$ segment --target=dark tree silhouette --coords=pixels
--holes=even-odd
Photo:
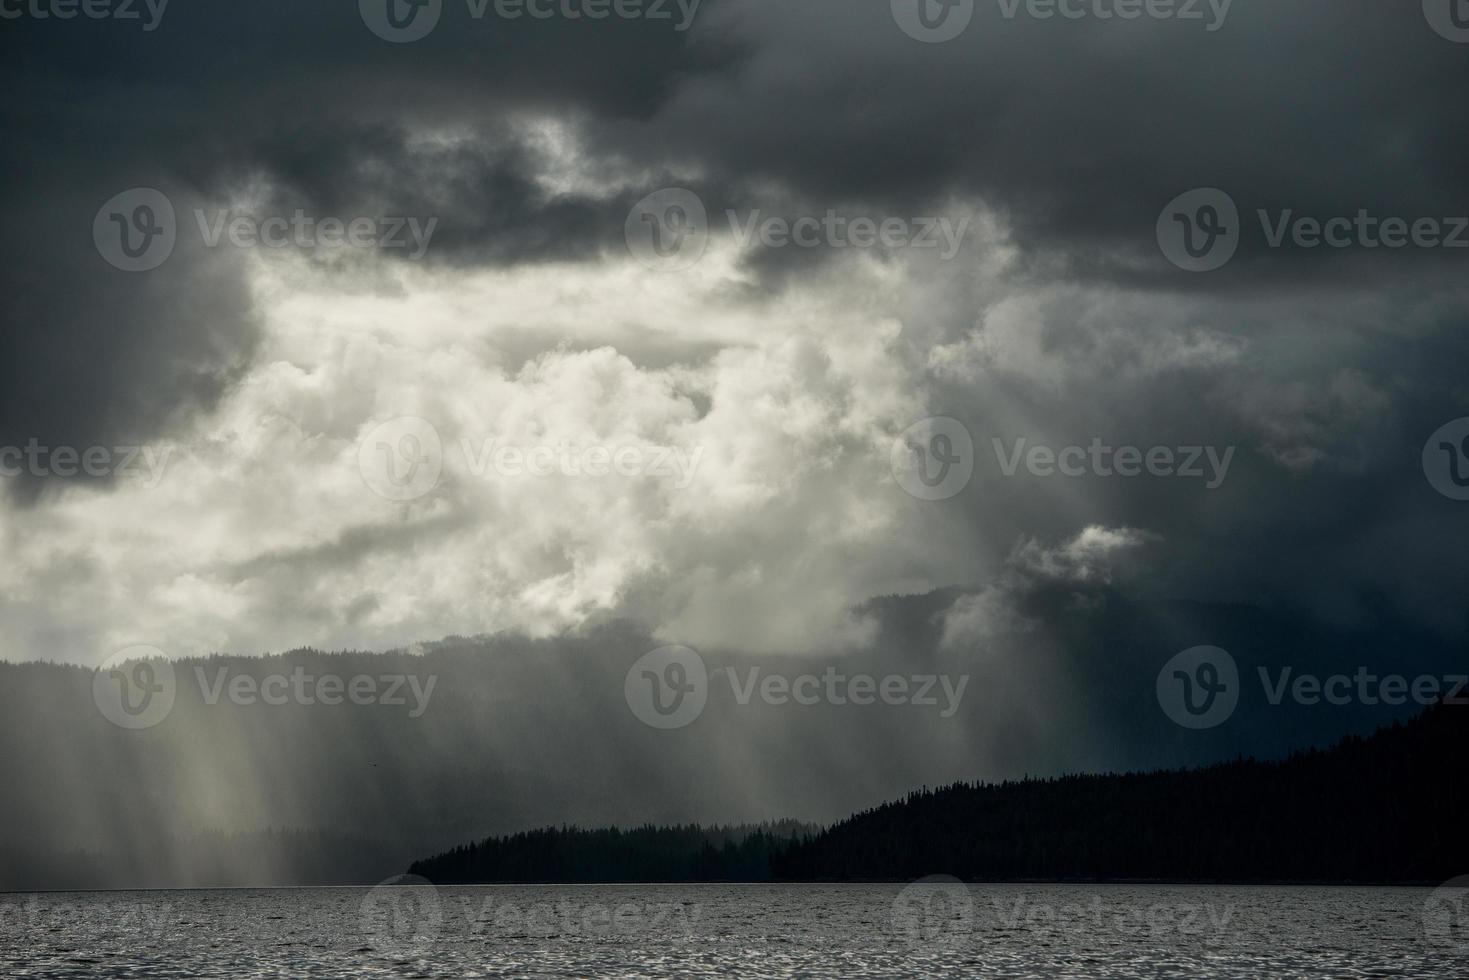
[[[1075,776],[990,785],[964,784],[921,790],[811,835],[792,823],[758,828],[643,827],[633,831],[549,829],[470,844],[414,865],[412,871],[438,883],[611,881],[910,880],[941,872],[969,880],[1152,880],[1256,882],[1435,883],[1469,870],[1462,825],[1466,801],[1464,761],[1469,745],[1469,707],[1440,705],[1407,722],[1381,729],[1369,738],[1348,737],[1330,749],[1298,752],[1281,761],[1240,760],[1199,770]]]
[[[772,856],[814,828],[788,821],[751,827],[646,826],[630,830],[608,829],[549,828],[470,844],[414,864],[409,871],[438,883],[498,883],[752,881],[769,881]]]

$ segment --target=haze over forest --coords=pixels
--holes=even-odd
[[[984,1],[942,42],[915,23],[919,0],[722,0],[663,5],[670,18],[499,17],[495,5],[256,2],[138,6],[140,20],[6,16],[0,24],[0,208],[12,230],[0,242],[0,870],[18,885],[374,880],[450,845],[539,827],[836,820],[925,786],[1274,758],[1415,713],[1353,682],[1343,703],[1297,696],[1295,680],[1464,675],[1469,585],[1469,286],[1455,217],[1469,215],[1469,49],[1416,1],[1200,3],[1210,18],[1043,18]],[[177,703],[152,726],[100,710],[93,671],[139,649],[175,664]],[[857,703],[820,685],[817,704],[772,703],[761,684],[828,674],[931,682],[935,704]],[[709,665],[708,705],[677,729],[639,715],[630,692],[653,677],[682,711],[687,662],[628,673],[650,652],[679,645]],[[1193,648],[1226,651],[1238,668],[1233,714],[1208,727],[1170,718],[1158,679],[1216,703],[1214,663],[1164,668]],[[319,675],[404,678],[401,704],[262,699],[299,666]],[[216,685],[219,670],[250,680],[250,704]],[[1345,247],[1311,241],[1310,224],[1352,236]],[[121,678],[152,690],[151,667]]]

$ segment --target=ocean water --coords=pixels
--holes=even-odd
[[[417,883],[361,888],[0,894],[0,977],[673,977],[735,975],[746,977],[874,977],[978,975],[1014,977],[1469,977],[1469,922],[1462,921],[1463,889],[1029,885],[964,885],[936,878],[909,885],[498,886],[437,889]]]

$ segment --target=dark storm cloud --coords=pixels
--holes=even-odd
[[[1469,584],[1469,566],[1450,531],[1461,520],[1460,503],[1438,493],[1424,476],[1424,442],[1445,422],[1469,414],[1469,393],[1461,381],[1466,349],[1464,294],[1438,284],[1438,301],[1364,302],[1359,295],[1302,290],[1299,296],[1266,296],[1249,303],[1210,297],[1190,305],[1108,297],[1052,301],[1023,324],[1050,353],[1042,375],[1003,362],[936,385],[933,410],[963,419],[976,440],[976,477],[961,502],[975,539],[1004,547],[1020,533],[1055,541],[1089,525],[1142,528],[1158,536],[1139,587],[1158,597],[1196,596],[1294,610],[1303,617],[1337,625],[1370,626],[1388,609],[1442,636],[1462,636],[1467,623],[1459,596]],[[1211,490],[1203,479],[1127,478],[1095,472],[1080,476],[1005,474],[994,441],[1010,452],[1020,439],[1042,446],[1207,447],[1234,454],[1225,480]],[[1167,369],[1147,366],[1166,352],[1169,335],[1204,323],[1232,344],[1219,359],[1190,363],[1186,354]]]
[[[259,175],[271,180],[269,201],[260,209],[262,215],[291,214],[303,206],[316,215],[352,216],[379,213],[437,219],[430,254],[449,263],[511,265],[551,260],[590,260],[610,246],[614,230],[620,243],[621,227],[631,202],[619,198],[603,201],[551,194],[533,180],[540,163],[509,133],[449,145],[415,142],[408,129],[381,125],[350,127],[324,119],[320,124],[274,133],[228,157],[246,164],[248,171],[226,164],[240,187]]]
[[[113,193],[138,184],[169,188],[187,206],[220,207],[253,181],[268,187],[267,209],[342,215],[417,214],[441,219],[428,260],[458,265],[587,260],[618,250],[629,203],[687,172],[717,221],[725,208],[796,216],[836,208],[879,216],[941,213],[954,200],[976,200],[997,214],[1021,249],[1018,274],[1029,287],[1079,280],[1156,299],[1137,314],[1254,340],[1242,367],[1126,386],[1100,371],[1056,397],[1023,376],[1001,380],[992,398],[961,379],[935,395],[985,435],[1008,417],[1017,431],[1121,431],[1134,442],[1239,444],[1261,462],[1256,493],[1222,521],[1194,502],[1176,508],[1106,485],[1063,516],[1017,500],[1039,530],[1057,539],[1090,519],[1111,526],[1161,524],[1175,543],[1200,521],[1242,549],[1272,522],[1329,512],[1326,528],[1423,491],[1414,442],[1465,406],[1453,366],[1463,325],[1462,264],[1452,252],[1265,249],[1254,209],[1286,209],[1320,218],[1369,211],[1408,219],[1469,214],[1469,133],[1460,96],[1469,80],[1469,49],[1434,34],[1416,3],[1235,3],[1220,31],[1186,22],[1007,19],[998,4],[981,2],[969,31],[947,44],[919,44],[897,28],[888,2],[705,2],[689,31],[645,20],[478,20],[452,1],[434,33],[413,44],[391,44],[370,33],[353,4],[196,5],[176,0],[154,32],[111,22],[7,20],[1,40],[6,88],[3,204],[16,219],[4,250],[3,441],[141,439],[221,392],[255,340],[247,294],[231,265],[186,249],[160,273],[128,277],[97,261],[87,235],[95,208]],[[1185,275],[1159,257],[1153,225],[1170,198],[1200,185],[1228,190],[1251,228],[1238,259],[1218,274]],[[994,301],[955,264],[904,320],[916,364],[931,343],[963,337]],[[609,194],[545,189],[545,159],[523,125],[545,117],[566,124],[595,175],[618,183]],[[1380,448],[1377,477],[1347,480],[1302,498],[1270,456],[1349,456],[1364,443]],[[1080,301],[1047,308],[1038,325],[1045,349],[1117,356]],[[828,256],[820,250],[756,250],[749,265],[772,288]],[[1349,394],[1329,394],[1343,371],[1383,394],[1385,407],[1354,425]],[[1318,358],[1300,330],[1307,323],[1352,337]],[[1327,283],[1372,299],[1323,303]],[[1269,302],[1235,306],[1243,286],[1264,293]],[[1182,307],[1187,292],[1203,293],[1202,306]],[[1147,335],[1127,356],[1146,357]]]
[[[1060,272],[1118,278],[1139,262],[1157,263],[1153,224],[1166,202],[1191,187],[1212,186],[1227,190],[1252,222],[1256,208],[1288,209],[1322,218],[1368,210],[1407,218],[1463,215],[1469,208],[1465,112],[1456,94],[1469,78],[1465,49],[1430,31],[1417,5],[1238,3],[1218,33],[1180,22],[1004,19],[995,4],[980,3],[970,31],[945,45],[916,44],[894,31],[885,4],[761,6],[720,21],[756,43],[761,56],[670,103],[653,121],[659,134],[702,149],[719,174],[733,180],[768,177],[793,185],[815,201],[869,201],[890,207],[928,207],[949,193],[977,195],[1000,212],[1025,248],[1065,259]],[[1313,271],[1296,256],[1262,255],[1262,234],[1253,227],[1233,276],[1300,276]],[[1158,266],[1157,280],[1177,281],[1172,267]]]
[[[1158,666],[1187,645],[1218,644],[1252,667],[1449,671],[1462,644],[1469,560],[1456,533],[1464,512],[1425,481],[1420,454],[1430,432],[1469,411],[1464,252],[1267,248],[1255,211],[1440,219],[1469,214],[1469,48],[1434,34],[1416,2],[1236,0],[1220,31],[1185,22],[1011,19],[984,0],[965,34],[944,44],[920,44],[897,28],[888,0],[705,0],[689,31],[653,21],[477,20],[453,0],[430,37],[399,45],[372,35],[353,3],[172,1],[155,30],[115,21],[0,19],[0,201],[9,231],[0,245],[0,446],[141,444],[217,401],[241,375],[261,338],[239,257],[202,247],[192,216],[251,198],[259,213],[438,218],[427,260],[449,270],[621,257],[628,208],[655,187],[691,186],[721,227],[724,211],[909,218],[976,206],[995,216],[1018,256],[998,275],[978,242],[951,264],[913,261],[899,296],[898,355],[934,411],[963,421],[980,456],[968,493],[944,505],[912,504],[889,482],[871,484],[875,511],[895,511],[917,596],[867,600],[876,638],[843,669],[971,673],[965,710],[949,723],[896,713],[737,711],[725,700],[681,742],[642,728],[621,701],[623,671],[663,636],[657,619],[540,642],[508,637],[437,652],[466,682],[442,685],[449,721],[433,718],[411,739],[356,742],[308,718],[271,736],[266,715],[243,717],[238,737],[194,752],[187,724],[175,725],[165,754],[207,787],[223,772],[245,802],[280,782],[297,794],[271,811],[243,811],[238,828],[339,825],[359,830],[384,811],[424,850],[541,823],[839,816],[929,781],[1193,763],[1317,742],[1381,719],[1370,712],[1273,711],[1247,704],[1237,723],[1198,739],[1166,722],[1153,698]],[[7,785],[42,787],[70,772],[76,794],[16,793],[16,824],[56,848],[115,844],[82,825],[117,795],[137,797],[136,826],[187,834],[214,818],[203,810],[160,813],[65,731],[66,717],[15,690],[1,721],[42,752],[0,755]],[[227,570],[233,585],[268,580],[259,608],[303,618],[339,616],[316,590],[332,571],[449,537],[472,514],[278,545]],[[1050,445],[1206,446],[1236,451],[1227,481],[1212,490],[1190,480],[1004,476],[990,440]],[[1214,274],[1186,274],[1159,255],[1154,224],[1175,195],[1206,185],[1229,192],[1249,229],[1236,260]],[[116,270],[93,247],[93,217],[111,196],[140,185],[165,190],[178,209],[179,246],[164,267],[142,274]],[[732,300],[754,304],[793,284],[842,290],[837,250],[756,248],[745,261],[754,281]],[[607,341],[642,366],[714,360],[717,342],[610,330]],[[91,638],[9,605],[25,651],[95,661]],[[671,579],[729,560],[759,577],[767,551],[740,552],[714,534],[667,558]],[[1055,554],[1087,527],[1107,529],[1138,552],[1100,573]],[[817,524],[797,506],[762,514],[762,533],[804,543]],[[535,129],[545,119],[563,126],[582,171],[568,180]],[[533,324],[498,331],[498,348],[528,362],[546,348]],[[418,781],[407,794],[361,777],[377,750]],[[704,651],[712,664],[807,669],[737,649]],[[332,628],[371,612],[382,596],[369,578]],[[79,563],[49,569],[58,590],[78,589]],[[956,610],[973,612],[987,632],[953,634]],[[464,818],[434,808],[464,788]],[[101,730],[78,670],[79,711]],[[24,500],[44,489],[34,481],[11,485]]]
[[[243,370],[254,343],[253,315],[247,290],[238,270],[197,248],[179,247],[166,267],[146,275],[132,275],[107,265],[92,244],[92,223],[98,207],[122,188],[86,160],[52,155],[49,161],[66,175],[17,173],[15,155],[6,154],[8,174],[0,200],[12,230],[0,246],[0,324],[0,446],[70,448],[83,453],[91,449],[142,445],[180,421],[189,410],[212,404]],[[27,502],[42,490],[49,468],[26,465],[9,484],[14,499]]]
[[[150,31],[136,21],[7,17],[0,32],[0,76],[5,83],[0,199],[11,229],[0,249],[0,444],[86,447],[147,440],[189,412],[210,406],[237,375],[257,340],[249,297],[238,266],[201,248],[192,210],[222,208],[248,182],[264,182],[285,214],[441,216],[434,243],[445,260],[503,263],[595,255],[621,226],[628,204],[553,197],[532,184],[537,165],[505,133],[505,114],[536,110],[628,116],[651,111],[691,60],[685,36],[657,23],[537,23],[514,32],[492,19],[472,22],[452,9],[436,36],[404,51],[369,34],[354,4],[311,5],[278,2],[245,6],[173,4]],[[164,268],[144,274],[121,273],[101,260],[91,240],[93,218],[104,201],[134,186],[161,188],[178,208],[179,246]],[[471,134],[462,146],[409,148],[411,131],[440,124]],[[40,486],[29,477],[10,485],[28,499]]]
[[[13,22],[11,78],[49,78],[46,117],[54,127],[106,127],[109,142],[144,143],[178,171],[215,193],[240,175],[274,178],[320,210],[435,207],[443,222],[438,254],[494,262],[592,256],[617,237],[631,194],[604,201],[549,195],[533,182],[539,166],[506,128],[507,120],[543,114],[571,122],[600,170],[651,190],[672,166],[696,169],[711,208],[860,209],[877,215],[930,213],[955,194],[980,198],[1010,224],[1018,244],[1056,259],[1065,274],[1130,279],[1145,265],[1154,281],[1176,281],[1172,268],[1158,265],[1152,227],[1164,204],[1190,187],[1218,186],[1236,198],[1250,226],[1241,260],[1219,277],[1190,284],[1212,288],[1243,278],[1355,273],[1351,259],[1288,261],[1265,250],[1257,207],[1325,218],[1359,211],[1411,219],[1469,213],[1469,140],[1457,94],[1469,78],[1464,48],[1436,35],[1414,5],[1235,3],[1220,31],[1184,21],[1040,20],[982,1],[967,32],[945,44],[918,44],[898,30],[888,3],[724,3],[708,0],[686,32],[655,21],[474,18],[465,3],[448,2],[435,31],[415,44],[388,44],[367,30],[352,3],[312,9],[278,2],[235,8],[173,7],[151,34],[109,23]],[[462,145],[410,148],[412,133],[441,130],[468,134]],[[110,125],[85,110],[103,93],[122,103]],[[765,265],[811,261],[812,253],[791,249],[758,256]],[[1386,266],[1441,260],[1415,251]]]

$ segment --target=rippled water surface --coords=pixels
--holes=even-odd
[[[1428,889],[1195,887],[1189,886],[962,886],[939,882],[916,885],[800,885],[586,886],[176,891],[0,895],[0,977],[615,976],[887,977],[956,975],[1142,977],[1469,977],[1469,932]]]

